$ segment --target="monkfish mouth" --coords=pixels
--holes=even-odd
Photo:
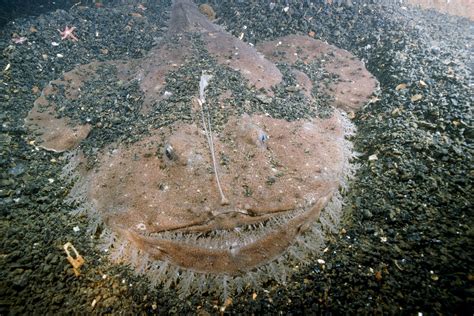
[[[279,229],[293,219],[303,214],[308,207],[304,208],[283,209],[279,211],[272,210],[271,212],[257,212],[250,210],[235,208],[231,209],[225,208],[214,212],[210,218],[202,222],[189,224],[164,231],[150,232],[140,231],[140,229],[135,229],[140,235],[158,240],[170,240],[187,244],[213,249],[225,249],[237,245],[241,246],[252,243],[264,237],[267,233]]]
[[[118,229],[128,241],[132,242],[150,258],[171,263],[179,267],[202,273],[237,275],[244,273],[273,260],[278,257],[297,241],[299,235],[312,228],[321,211],[330,199],[329,195],[321,198],[311,205],[269,214],[257,216],[251,221],[238,221],[234,217],[249,216],[248,214],[241,214],[241,210],[222,212],[206,223],[201,223],[182,228],[157,232],[150,232],[143,229]]]

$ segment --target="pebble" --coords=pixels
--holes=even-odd
[[[374,161],[378,160],[378,156],[375,154],[373,154],[369,156],[368,159],[370,161]]]

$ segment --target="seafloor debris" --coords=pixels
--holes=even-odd
[[[64,244],[63,248],[67,255],[67,259],[72,266],[74,272],[76,276],[80,276],[80,268],[85,262],[84,258],[80,255],[71,242],[66,242],[68,243]],[[70,248],[74,253],[74,258],[72,255],[71,257]]]
[[[199,11],[207,16],[211,21],[216,19],[216,14],[212,7],[208,4],[201,4],[199,7]]]

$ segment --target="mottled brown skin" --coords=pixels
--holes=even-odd
[[[197,124],[178,124],[172,127],[172,131],[153,135],[128,148],[120,146],[104,155],[99,163],[100,167],[88,175],[88,197],[101,212],[108,226],[134,242],[137,247],[159,260],[166,260],[181,267],[201,272],[235,274],[250,270],[279,256],[305,228],[307,224],[315,221],[322,209],[338,189],[345,157],[343,151],[344,133],[341,124],[341,117],[336,113],[331,119],[289,122],[262,116],[244,116],[231,119],[220,134],[214,134],[214,144],[217,156],[225,156],[229,158],[224,165],[219,165],[218,172],[229,205],[221,205],[213,173],[209,168],[212,164],[205,136]],[[181,240],[169,240],[159,234],[169,231],[177,231],[187,234],[199,232],[205,235],[215,230],[231,230],[248,225],[264,223],[273,217],[291,213],[295,214],[292,219],[268,231],[264,236],[249,243],[238,240],[224,241],[220,249],[202,246]],[[156,155],[160,144],[171,144],[173,152],[171,159],[164,153]],[[260,142],[258,137],[262,132],[270,138],[264,143]]]
[[[87,137],[92,128],[91,124],[82,124],[84,125],[74,124],[69,118],[58,118],[56,114],[56,106],[54,102],[47,99],[48,96],[56,93],[55,85],[67,87],[65,91],[68,98],[72,99],[76,99],[82,85],[82,80],[80,80],[84,74],[89,75],[91,74],[90,70],[95,68],[95,64],[94,63],[78,68],[65,74],[63,80],[57,80],[53,81],[44,88],[40,97],[35,101],[32,109],[29,113],[25,120],[25,125],[32,133],[41,135],[37,145],[43,149],[58,152],[63,152],[76,147]]]
[[[261,52],[270,60],[274,62],[284,62],[291,65],[297,62],[308,63],[318,59],[321,62],[322,66],[327,73],[336,75],[338,80],[327,85],[316,82],[313,84],[318,85],[318,89],[332,97],[330,104],[336,108],[340,108],[348,112],[352,111],[356,111],[362,107],[372,95],[379,85],[374,76],[368,72],[363,63],[347,51],[307,36],[295,35],[288,35],[274,40],[261,43],[257,45],[257,49]],[[299,72],[296,78],[306,91],[312,90],[308,83],[309,78]]]
[[[113,65],[117,67],[119,78],[124,81],[139,80],[141,89],[144,94],[142,113],[146,114],[154,103],[163,98],[166,75],[180,66],[192,55],[191,44],[187,37],[176,37],[186,33],[200,33],[209,53],[215,57],[219,63],[240,71],[250,84],[258,89],[264,89],[271,95],[271,87],[279,83],[282,79],[282,75],[276,66],[256,51],[256,49],[244,43],[210,21],[207,17],[200,13],[196,5],[189,1],[178,1],[173,6],[168,35],[158,46],[150,51],[146,57],[137,60],[127,61],[94,62],[87,65],[79,66],[71,71],[64,74],[63,79],[54,81],[47,86],[44,91],[55,93],[52,89],[52,84],[62,84],[67,98],[74,99],[78,97],[81,92],[79,88],[94,75],[96,69],[101,65]],[[70,127],[72,122],[54,121],[55,113],[55,105],[42,96],[35,104],[25,121],[26,127],[40,135],[37,139],[44,149],[59,152],[70,150],[78,146],[81,141],[86,138],[90,130],[90,126],[78,126],[74,129]],[[39,101],[43,108],[48,108],[49,116],[39,115]],[[69,135],[69,140],[61,139],[61,134]]]
[[[341,80],[319,89],[333,97],[331,104],[346,111],[356,111],[364,104],[378,85],[377,80],[365,69],[364,65],[348,52],[317,40],[304,36],[289,35],[272,41],[259,44],[256,49],[227,33],[204,16],[192,2],[185,0],[177,0],[173,6],[168,36],[144,58],[128,61],[95,62],[78,67],[64,74],[63,79],[51,82],[63,86],[67,98],[74,99],[80,95],[82,83],[94,76],[95,71],[100,65],[107,64],[117,66],[119,78],[126,81],[139,79],[144,96],[142,111],[145,115],[150,110],[152,105],[163,98],[166,74],[180,66],[192,55],[191,44],[186,37],[182,37],[175,43],[176,36],[191,32],[201,34],[207,50],[221,64],[239,71],[252,87],[265,90],[268,95],[272,95],[271,87],[281,82],[282,74],[273,62],[286,62],[293,65],[296,61],[308,62],[316,58],[325,58],[324,68],[327,72],[338,76]],[[91,127],[86,125],[71,127],[71,122],[56,121],[53,125],[55,105],[42,96],[38,99],[26,120],[26,126],[37,134],[42,134],[37,139],[44,149],[60,152],[75,148],[89,133]],[[306,74],[294,68],[293,72],[305,95],[311,99],[311,91],[313,84]],[[49,116],[38,114],[40,106],[48,109]],[[50,83],[45,89],[43,94],[54,92]],[[68,141],[60,137],[61,133],[69,136]],[[284,52],[275,56],[274,51]]]
[[[249,81],[250,85],[254,86],[258,89],[264,89],[270,92],[271,87],[277,84],[282,80],[282,76],[275,64],[266,59],[263,55],[259,54],[255,48],[245,43],[211,22],[202,14],[199,11],[195,4],[185,0],[175,1],[171,15],[170,35],[182,34],[189,32],[200,33],[209,53],[217,59],[218,63],[240,71],[243,76]]]

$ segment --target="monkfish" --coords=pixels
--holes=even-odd
[[[252,46],[235,37],[207,19],[190,0],[176,0],[173,4],[167,36],[143,58],[137,60],[98,62],[78,67],[46,87],[26,120],[27,127],[38,136],[39,147],[60,152],[68,152],[74,185],[70,196],[90,218],[91,226],[103,225],[101,247],[109,252],[112,260],[129,264],[155,284],[177,289],[181,295],[199,292],[215,292],[225,297],[235,290],[239,291],[247,287],[258,288],[266,280],[272,279],[283,283],[296,264],[308,263],[319,255],[325,241],[325,234],[335,229],[341,215],[342,203],[341,193],[346,189],[354,170],[352,145],[348,139],[356,131],[345,113],[356,111],[367,102],[378,83],[357,59],[348,52],[305,36],[293,35]],[[185,91],[184,110],[159,127],[151,125],[147,132],[134,142],[114,141],[99,148],[92,166],[81,146],[95,126],[56,114],[61,105],[52,96],[63,92],[66,99],[79,100],[82,94],[80,87],[87,81],[100,76],[96,70],[103,65],[115,66],[117,78],[125,82],[137,82],[144,99],[139,115],[159,122],[162,117],[156,110],[163,104],[170,104],[167,78],[196,58],[197,52],[202,52],[215,63],[212,71],[203,65],[193,91]],[[238,107],[233,103],[237,93],[217,89],[221,83],[213,73],[216,69],[237,74],[250,95],[259,96],[247,101],[246,106]],[[292,77],[299,100],[298,106],[307,114],[290,118],[280,114],[280,108],[285,106],[285,100],[275,87],[283,85],[287,75]],[[321,69],[338,79],[323,85],[303,66],[317,61]],[[321,95],[328,96],[324,116],[318,112]],[[283,72],[277,63],[286,65],[290,72]],[[211,88],[215,94],[207,96]]]

